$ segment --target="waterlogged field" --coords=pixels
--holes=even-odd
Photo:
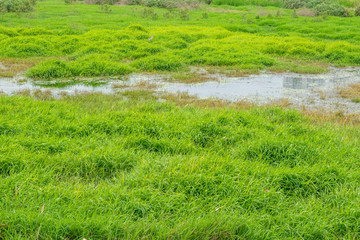
[[[12,96],[0,95],[0,239],[287,239],[360,239],[360,233],[360,137],[360,116],[355,114],[346,115],[341,111],[331,115],[321,112],[300,111],[271,106],[257,107],[245,102],[228,102],[220,100],[203,100],[184,94],[158,94],[153,90],[121,91],[109,95],[85,93],[53,98],[49,91],[20,91]],[[265,70],[275,72],[323,73],[331,66],[360,66],[360,17],[303,16],[304,12],[272,7],[244,6],[236,7],[211,5],[189,10],[148,8],[140,6],[102,6],[79,3],[66,4],[58,0],[39,1],[34,12],[21,14],[9,13],[0,15],[0,77],[24,75],[34,80],[53,80],[60,87],[84,78],[95,85],[99,79],[92,77],[122,76],[134,73],[158,73],[172,75],[173,81],[196,82],[200,76],[190,71],[195,65],[212,73],[223,72],[241,75]],[[356,105],[360,99],[358,82],[338,90],[339,95]],[[113,87],[120,89],[126,85],[118,83]],[[273,2],[263,0],[253,4]]]

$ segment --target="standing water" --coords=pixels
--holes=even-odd
[[[29,90],[31,91],[45,89],[50,90],[52,95],[56,97],[65,93],[69,95],[86,92],[99,92],[107,94],[115,93],[118,91],[130,90],[139,88],[139,83],[146,83],[150,85],[156,85],[156,91],[174,93],[185,92],[191,95],[195,95],[200,98],[215,98],[233,101],[245,100],[260,104],[264,104],[285,99],[291,103],[296,107],[305,106],[309,108],[321,108],[354,113],[360,112],[360,103],[355,103],[348,99],[341,98],[337,92],[341,88],[346,87],[352,83],[360,83],[360,68],[348,68],[342,69],[332,67],[328,73],[316,75],[287,73],[275,74],[266,74],[254,75],[246,77],[227,77],[223,75],[215,74],[207,74],[213,80],[200,83],[186,84],[188,83],[167,82],[169,76],[163,75],[154,75],[132,74],[126,80],[116,79],[111,79],[87,81],[65,81],[45,82],[33,81],[26,79],[14,79],[4,78],[0,79],[0,92],[10,95],[23,91]],[[121,84],[121,88],[113,87]]]

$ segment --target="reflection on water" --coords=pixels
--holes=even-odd
[[[307,90],[308,91],[316,89],[326,89],[334,87],[337,84],[346,84],[347,80],[350,80],[354,78],[342,78],[339,81],[337,78],[325,77],[312,77],[306,76],[263,75],[258,76],[235,78],[226,78],[219,82],[212,81],[203,83],[191,84],[173,83],[163,86],[162,90],[173,92],[179,91],[183,92],[187,92],[190,94],[197,95],[202,98],[213,97],[229,100],[236,100],[244,98],[262,100],[288,97],[289,92],[293,93],[295,92],[302,93]]]
[[[328,79],[315,78],[297,77],[285,76],[283,80],[283,86],[284,88],[295,89],[310,89],[316,87],[320,87],[325,85],[327,81],[330,82],[332,81]]]

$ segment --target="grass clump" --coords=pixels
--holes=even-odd
[[[247,150],[247,154],[249,159],[257,160],[262,161],[271,165],[287,165],[291,167],[304,164],[313,164],[318,160],[319,156],[315,150],[305,144],[301,143],[293,143],[295,142],[283,143],[269,142],[267,143],[263,143],[258,146],[252,147]]]
[[[57,60],[51,60],[42,63],[30,69],[27,74],[29,77],[37,79],[44,79],[63,78],[70,77],[74,75],[73,73],[73,69],[70,67],[68,63],[63,61]]]
[[[46,61],[32,68],[27,72],[27,76],[36,79],[52,79],[74,77],[80,77],[103,76],[125,75],[132,72],[132,69],[127,66],[123,64],[97,59],[82,59],[72,62],[68,62],[57,60],[52,60]]]
[[[175,71],[181,69],[184,65],[179,58],[175,56],[165,57],[158,55],[154,55],[156,56],[151,56],[140,59],[135,61],[132,65],[133,66],[142,71],[150,71],[148,72],[157,71]]]
[[[354,102],[358,103],[360,98],[360,84],[358,83],[353,83],[355,84],[350,84],[347,88],[343,88],[339,89],[338,93],[339,93],[341,97],[350,99]]]
[[[74,70],[74,75],[77,76],[82,76],[86,77],[95,76],[108,76],[125,75],[130,73],[134,70],[130,68],[130,67],[126,65],[121,63],[113,62],[101,59],[91,58],[86,58],[82,59],[76,60],[73,66]]]
[[[317,195],[332,192],[337,184],[342,183],[344,180],[339,171],[332,169],[328,170],[323,170],[322,172],[313,174],[312,176],[303,173],[295,174],[285,174],[280,177],[277,181],[278,186],[286,195],[291,196],[300,196],[307,197],[313,195]]]

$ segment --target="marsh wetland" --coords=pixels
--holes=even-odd
[[[100,1],[42,0],[0,0],[0,239],[59,239],[63,240],[94,239],[319,239],[360,239],[360,15],[359,1],[347,0],[213,0],[148,0]]]

